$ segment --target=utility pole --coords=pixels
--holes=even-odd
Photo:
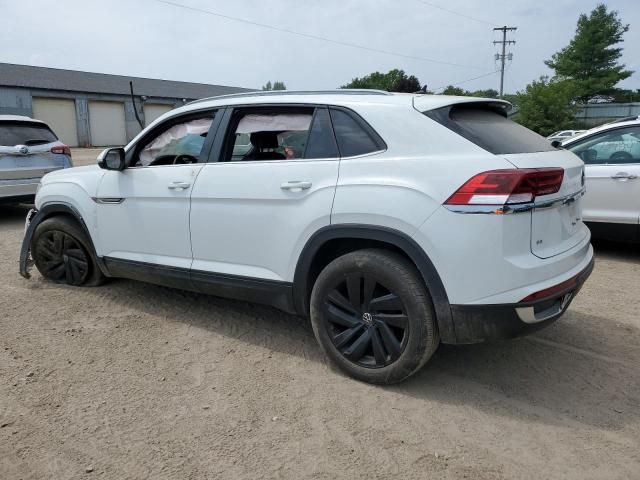
[[[495,31],[502,31],[502,41],[495,41],[492,43],[502,45],[502,54],[496,54],[496,60],[501,60],[501,74],[500,87],[499,98],[503,98],[504,88],[504,83],[505,63],[506,59],[512,60],[513,56],[513,53],[506,54],[506,45],[513,44],[517,43],[513,40],[507,40],[507,32],[517,30],[517,27],[510,27],[504,26],[492,29]]]

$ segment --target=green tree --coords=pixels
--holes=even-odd
[[[616,103],[640,102],[640,89],[636,89],[635,91],[627,89],[616,89],[611,95]]]
[[[393,92],[404,92],[411,93],[419,91],[421,87],[418,79],[414,75],[408,76],[403,70],[395,69],[387,73],[375,72],[360,78],[355,78],[347,84],[340,88],[378,89]]]
[[[469,91],[462,88],[449,85],[442,92],[443,95],[468,96],[487,98],[498,98],[499,94],[497,90],[493,89],[488,89],[472,91]]]
[[[573,100],[575,95],[576,87],[573,80],[559,80],[555,79],[550,81],[548,77],[541,77],[527,86],[524,92],[520,92],[517,97],[517,103],[519,110],[516,118],[518,122],[542,135],[547,136],[557,130],[569,128],[573,125],[578,107]]]
[[[286,90],[286,85],[281,81],[275,81],[273,82],[269,81],[264,85],[262,86],[262,90],[264,91],[279,90]]]
[[[498,90],[492,89],[485,89],[483,90],[477,90],[471,93],[472,96],[486,98],[498,98],[499,94]]]
[[[577,25],[575,36],[567,46],[552,56],[545,64],[554,70],[558,79],[575,81],[577,95],[582,101],[586,101],[592,96],[600,94],[604,95],[612,93],[616,84],[630,76],[633,72],[625,69],[625,65],[617,63],[622,54],[622,47],[613,47],[623,41],[623,35],[629,30],[629,25],[622,24],[617,11],[608,11],[604,4],[600,4],[588,15],[584,14],[580,15]]]
[[[464,96],[471,96],[471,92],[465,90],[459,87],[456,87],[452,85],[448,85],[442,92],[443,95]]]

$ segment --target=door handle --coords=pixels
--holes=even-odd
[[[169,189],[176,190],[183,190],[189,188],[191,184],[187,182],[186,182],[174,181],[176,182],[171,182],[168,186]]]
[[[637,175],[626,173],[628,172],[619,172],[611,176],[612,179],[617,180],[629,180],[636,179]]]
[[[289,181],[281,184],[281,189],[286,190],[293,192],[299,192],[311,188],[313,182],[305,181]]]

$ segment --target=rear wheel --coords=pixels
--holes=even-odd
[[[31,253],[37,268],[42,276],[57,283],[64,283],[76,286],[94,286],[100,284],[104,279],[103,275],[91,254],[90,244],[84,232],[79,228],[75,222],[64,217],[53,217],[45,220],[37,226],[31,245]]]
[[[311,297],[311,319],[315,335],[325,353],[337,366],[350,375],[360,380],[373,383],[388,384],[399,382],[416,372],[431,357],[439,342],[433,307],[422,278],[410,262],[396,253],[372,249],[349,253],[331,262],[320,274],[314,286]]]

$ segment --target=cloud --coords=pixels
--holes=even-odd
[[[322,89],[338,87],[353,78],[372,72],[401,68],[433,87],[456,83],[496,70],[494,40],[497,36],[489,25],[425,5],[417,0],[325,0],[321,2],[284,0],[230,2],[199,0],[174,0],[183,4],[278,27],[378,49],[461,64],[466,67],[445,65],[362,50],[289,34],[160,3],[154,0],[95,2],[83,0],[64,0],[57,2],[38,0],[18,2],[0,0],[4,20],[0,40],[5,47],[0,52],[0,61],[137,76],[258,88],[267,81],[282,80],[292,89]],[[593,8],[597,2],[578,0],[540,0],[532,7],[530,0],[500,0],[479,2],[468,0],[430,0],[433,4],[493,23],[516,25],[514,57],[506,76],[506,91],[522,89],[527,83],[548,71],[542,62],[568,43],[573,34],[578,15]],[[633,25],[640,25],[640,13],[635,0],[610,0],[607,5],[620,11],[623,20],[633,27],[626,37],[624,60],[630,67],[637,67],[640,54],[640,37]],[[498,74],[463,84],[466,88],[497,88]],[[624,83],[627,88],[640,88],[639,73]]]

